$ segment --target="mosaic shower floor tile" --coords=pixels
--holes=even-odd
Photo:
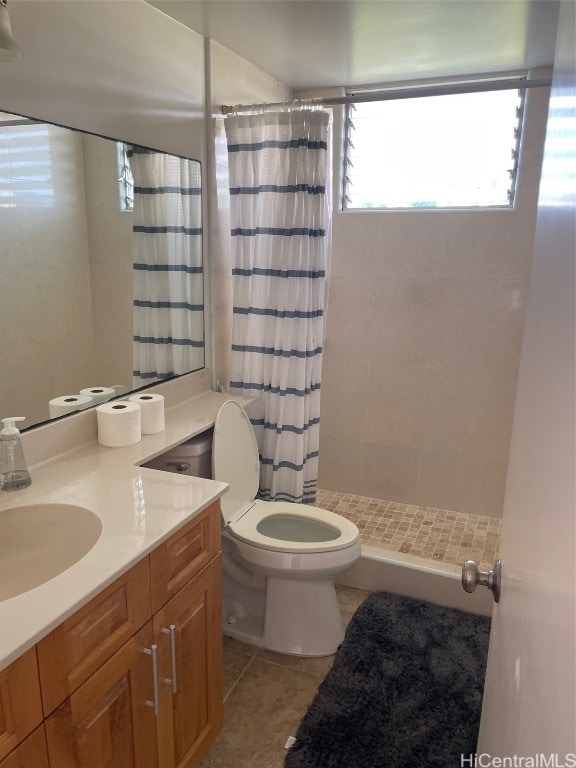
[[[467,559],[475,559],[483,569],[491,569],[498,554],[501,519],[394,502],[332,491],[318,490],[316,505],[335,512],[355,523],[359,529],[363,544],[386,551],[398,552],[458,565]]]

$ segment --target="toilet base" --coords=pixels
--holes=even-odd
[[[334,585],[331,579],[323,580],[301,580],[279,579],[271,576],[266,579],[265,600],[254,601],[254,595],[247,595],[245,600],[239,592],[237,583],[230,592],[225,578],[224,590],[223,633],[229,636],[252,645],[280,653],[301,656],[325,656],[334,654],[345,634]]]

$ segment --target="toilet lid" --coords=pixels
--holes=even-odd
[[[257,444],[251,423],[245,411],[237,402],[230,400],[224,403],[219,410],[215,420],[212,455],[213,478],[229,484],[230,488],[220,500],[223,520],[225,525],[241,517],[252,505],[258,490],[259,480],[259,457]]]

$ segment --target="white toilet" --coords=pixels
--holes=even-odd
[[[344,633],[333,581],[334,576],[349,569],[361,555],[359,531],[353,523],[334,513],[308,505],[255,500],[259,482],[259,461],[257,444],[249,418],[241,406],[233,401],[226,401],[220,409],[215,422],[212,454],[213,478],[230,484],[230,489],[222,498],[223,620],[224,633],[239,640],[280,653],[310,656],[332,655],[344,637]]]

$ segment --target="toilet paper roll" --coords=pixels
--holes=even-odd
[[[53,399],[49,401],[49,412],[50,418],[55,418],[59,416],[74,412],[91,406],[94,402],[92,397],[85,395],[65,395]]]
[[[164,396],[152,393],[140,393],[142,394],[132,395],[127,399],[131,402],[135,402],[139,404],[142,412],[141,417],[141,429],[143,435],[154,434],[164,431],[165,427],[164,404]]]
[[[96,408],[98,431],[98,440],[100,444],[110,447],[126,447],[138,443],[141,439],[141,409],[139,404],[127,401],[103,403]]]
[[[103,403],[109,400],[117,394],[113,388],[109,387],[91,387],[80,390],[80,395],[89,396],[93,398],[94,403],[98,404]]]
[[[115,392],[115,396],[119,396],[125,394],[129,391],[127,387],[121,384],[113,384],[115,385],[111,385],[111,387],[114,391]]]

